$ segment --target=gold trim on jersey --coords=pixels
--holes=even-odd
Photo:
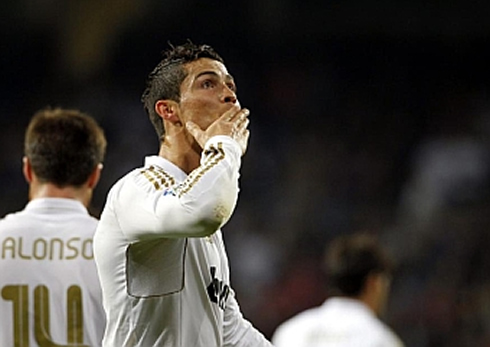
[[[175,185],[175,181],[173,177],[163,170],[152,165],[148,168],[143,169],[140,173],[146,177],[150,183],[152,183],[156,190],[160,190],[171,187],[171,186]]]
[[[180,197],[188,192],[200,179],[204,174],[215,166],[221,161],[225,158],[225,153],[222,147],[222,143],[220,141],[217,145],[217,148],[212,145],[209,148],[203,155],[207,155],[211,154],[204,164],[193,171],[189,176],[183,183],[179,190],[178,195]]]

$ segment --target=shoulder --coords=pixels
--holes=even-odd
[[[383,346],[387,346],[400,347],[404,346],[401,340],[393,330],[385,324],[383,322],[379,321],[378,329],[377,332],[380,340],[380,344]]]
[[[366,337],[369,341],[376,341],[375,345],[379,346],[402,347],[403,345],[402,341],[392,329],[386,324],[377,317],[373,317],[368,321],[366,321],[364,326]]]
[[[150,165],[150,166],[138,168],[133,170],[116,182],[111,190],[115,191],[123,189],[136,189],[148,193],[157,192],[161,192],[173,187],[176,185],[176,181],[174,177],[164,169],[154,165]]]
[[[133,171],[134,182],[140,186],[159,191],[167,189],[172,187],[176,185],[176,179],[168,172],[162,168],[154,165],[149,166]]]
[[[20,210],[22,211],[13,212],[9,213],[0,219],[0,230],[3,230],[15,227],[20,224],[22,224],[26,222],[26,218],[23,218],[24,210]]]
[[[176,190],[178,190],[178,186],[174,177],[165,170],[158,166],[152,165],[147,166],[134,169],[118,180],[111,188],[107,197],[103,212],[101,215],[101,221],[104,221],[104,213],[111,210],[115,213],[132,213],[136,206],[142,207],[141,203],[148,207],[152,209],[151,205],[156,205],[161,196],[170,195],[176,195]]]
[[[285,321],[277,327],[274,333],[273,338],[273,342],[279,346],[283,345],[281,341],[285,342],[289,341],[289,345],[291,345],[291,341],[297,340],[298,336],[302,335],[305,330],[310,328],[313,323],[317,322],[317,318],[320,313],[320,307],[315,307],[301,312]]]

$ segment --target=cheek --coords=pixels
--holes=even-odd
[[[186,98],[182,98],[180,104],[182,109],[191,112],[196,113],[200,113],[204,112],[213,108],[214,103],[209,98],[203,97],[199,97],[193,96],[195,97]]]
[[[205,99],[195,99],[191,100],[186,100],[181,103],[181,109],[183,117],[182,121],[191,120],[197,124],[202,128],[205,129],[213,122],[219,117],[220,113],[215,103],[210,102]]]
[[[217,115],[213,114],[205,113],[207,114],[202,114],[202,116],[197,120],[202,129],[207,129],[218,117]]]

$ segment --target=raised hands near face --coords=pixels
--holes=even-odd
[[[186,122],[186,127],[188,131],[194,138],[199,145],[203,148],[206,142],[213,136],[222,135],[228,136],[236,140],[242,149],[242,155],[245,154],[248,145],[248,141],[250,133],[248,129],[249,121],[248,117],[250,113],[248,109],[240,108],[239,104],[234,104],[229,110],[225,112],[218,118],[206,129],[201,129],[198,125],[191,121]]]

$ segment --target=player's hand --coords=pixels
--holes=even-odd
[[[242,155],[245,154],[248,145],[248,141],[250,133],[248,129],[249,121],[248,117],[250,113],[248,109],[240,109],[240,105],[234,105],[207,128],[204,130],[190,120],[185,124],[188,131],[203,149],[205,144],[212,136],[225,135],[230,137],[237,141],[242,149]]]

